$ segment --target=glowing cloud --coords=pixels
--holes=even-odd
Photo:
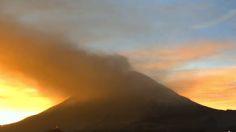
[[[221,68],[203,69],[184,71],[179,71],[169,77],[168,84],[170,87],[175,88],[176,91],[181,94],[190,98],[207,106],[210,106],[219,109],[236,109],[236,96],[236,90],[235,88],[236,84],[235,79],[236,81],[236,68],[234,67],[227,67],[225,68]]]
[[[131,63],[135,65],[136,68],[151,74],[157,72],[169,71],[172,70],[177,67],[181,66],[185,64],[210,57],[218,55],[222,53],[227,49],[228,49],[233,46],[232,45],[226,42],[209,41],[206,41],[202,42],[196,42],[192,43],[192,47],[188,45],[180,47],[160,48],[144,49],[132,51],[124,53],[123,54],[131,59]]]

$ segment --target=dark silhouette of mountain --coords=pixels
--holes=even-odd
[[[14,124],[3,126],[0,130],[3,132],[46,132],[53,129],[55,125],[65,132],[91,132],[95,131],[102,132],[150,132],[195,132],[213,132],[236,131],[236,111],[222,111],[213,109],[203,106],[177,94],[171,90],[140,73],[133,72],[133,73],[126,77],[123,82],[113,84],[115,88],[121,87],[130,89],[121,93],[114,94],[110,97],[91,100],[85,102],[81,102],[74,97],[73,97],[58,105],[53,107],[46,111],[34,116],[28,118],[20,122]]]

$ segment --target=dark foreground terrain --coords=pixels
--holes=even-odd
[[[129,88],[130,90],[118,95],[112,94],[113,98],[106,99],[108,98],[87,101],[83,102],[78,101],[75,96],[58,105],[38,115],[33,116],[17,123],[0,127],[1,132],[55,132],[61,130],[64,132],[136,132],[224,132],[229,131],[233,132],[236,131],[236,111],[222,111],[209,108],[198,104],[188,99],[177,94],[164,86],[141,74],[134,72],[128,76],[136,76],[134,77],[127,77],[126,81],[112,84],[116,87]],[[53,129],[57,126],[57,129]]]

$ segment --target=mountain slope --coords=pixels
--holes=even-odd
[[[121,92],[123,93],[112,94],[112,97],[92,100],[81,102],[75,97],[73,97],[58,105],[38,115],[26,119],[20,122],[2,127],[0,132],[46,132],[58,125],[64,132],[91,131],[135,131],[133,132],[142,131],[158,131],[162,132],[167,131],[173,132],[178,131],[215,131],[213,132],[235,129],[236,123],[236,112],[232,111],[224,112],[205,107],[177,94],[164,86],[145,76],[139,73],[134,72],[126,76],[122,82],[114,83],[113,87],[125,89]]]

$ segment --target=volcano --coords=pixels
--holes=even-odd
[[[148,77],[140,73],[132,72],[125,76],[122,82],[113,83],[114,87],[124,89],[123,92],[115,94],[113,92],[112,97],[106,98],[93,99],[82,102],[77,99],[77,97],[71,97],[62,103],[47,110],[37,115],[28,118],[20,122],[0,127],[0,132],[48,132],[52,131],[73,132],[91,132],[95,131],[102,132],[155,132],[213,132],[236,131],[236,111],[223,111],[210,108],[207,107],[194,102],[178,94]]]

